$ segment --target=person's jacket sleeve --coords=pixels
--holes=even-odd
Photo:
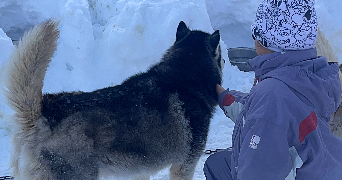
[[[218,102],[220,107],[228,118],[229,118],[235,123],[238,116],[245,102],[245,100],[248,94],[237,91],[232,91],[226,90],[219,95],[219,99]]]

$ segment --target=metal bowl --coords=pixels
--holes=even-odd
[[[240,71],[248,72],[253,70],[249,64],[248,61],[253,58],[257,56],[256,50],[252,48],[242,47],[239,47],[235,48],[230,48],[226,50],[228,50],[228,54],[229,60],[232,65],[236,65]]]

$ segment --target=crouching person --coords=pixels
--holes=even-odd
[[[342,175],[342,139],[333,135],[329,128],[329,119],[339,106],[341,89],[337,63],[328,63],[326,57],[318,57],[314,46],[317,35],[317,19],[314,7],[314,0],[282,1],[264,0],[260,5],[257,12],[256,19],[251,28],[258,56],[248,62],[254,70],[258,82],[249,93],[244,93],[226,90],[217,85],[220,106],[226,115],[235,122],[232,138],[232,148],[209,156],[204,166],[204,172],[207,180],[282,180],[286,179],[335,180],[341,179]]]

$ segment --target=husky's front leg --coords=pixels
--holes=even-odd
[[[187,163],[179,164],[172,164],[171,168],[170,169],[170,179],[173,180],[192,180],[194,174],[195,168],[200,157],[200,156],[196,158],[194,158],[190,161],[187,161]]]
[[[150,178],[150,176],[148,175],[140,175],[142,176],[134,177],[133,180],[149,180]]]

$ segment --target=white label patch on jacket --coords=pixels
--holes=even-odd
[[[259,143],[261,138],[259,138],[261,137],[257,135],[253,135],[251,139],[251,141],[249,147],[253,149],[257,149],[257,147]]]

